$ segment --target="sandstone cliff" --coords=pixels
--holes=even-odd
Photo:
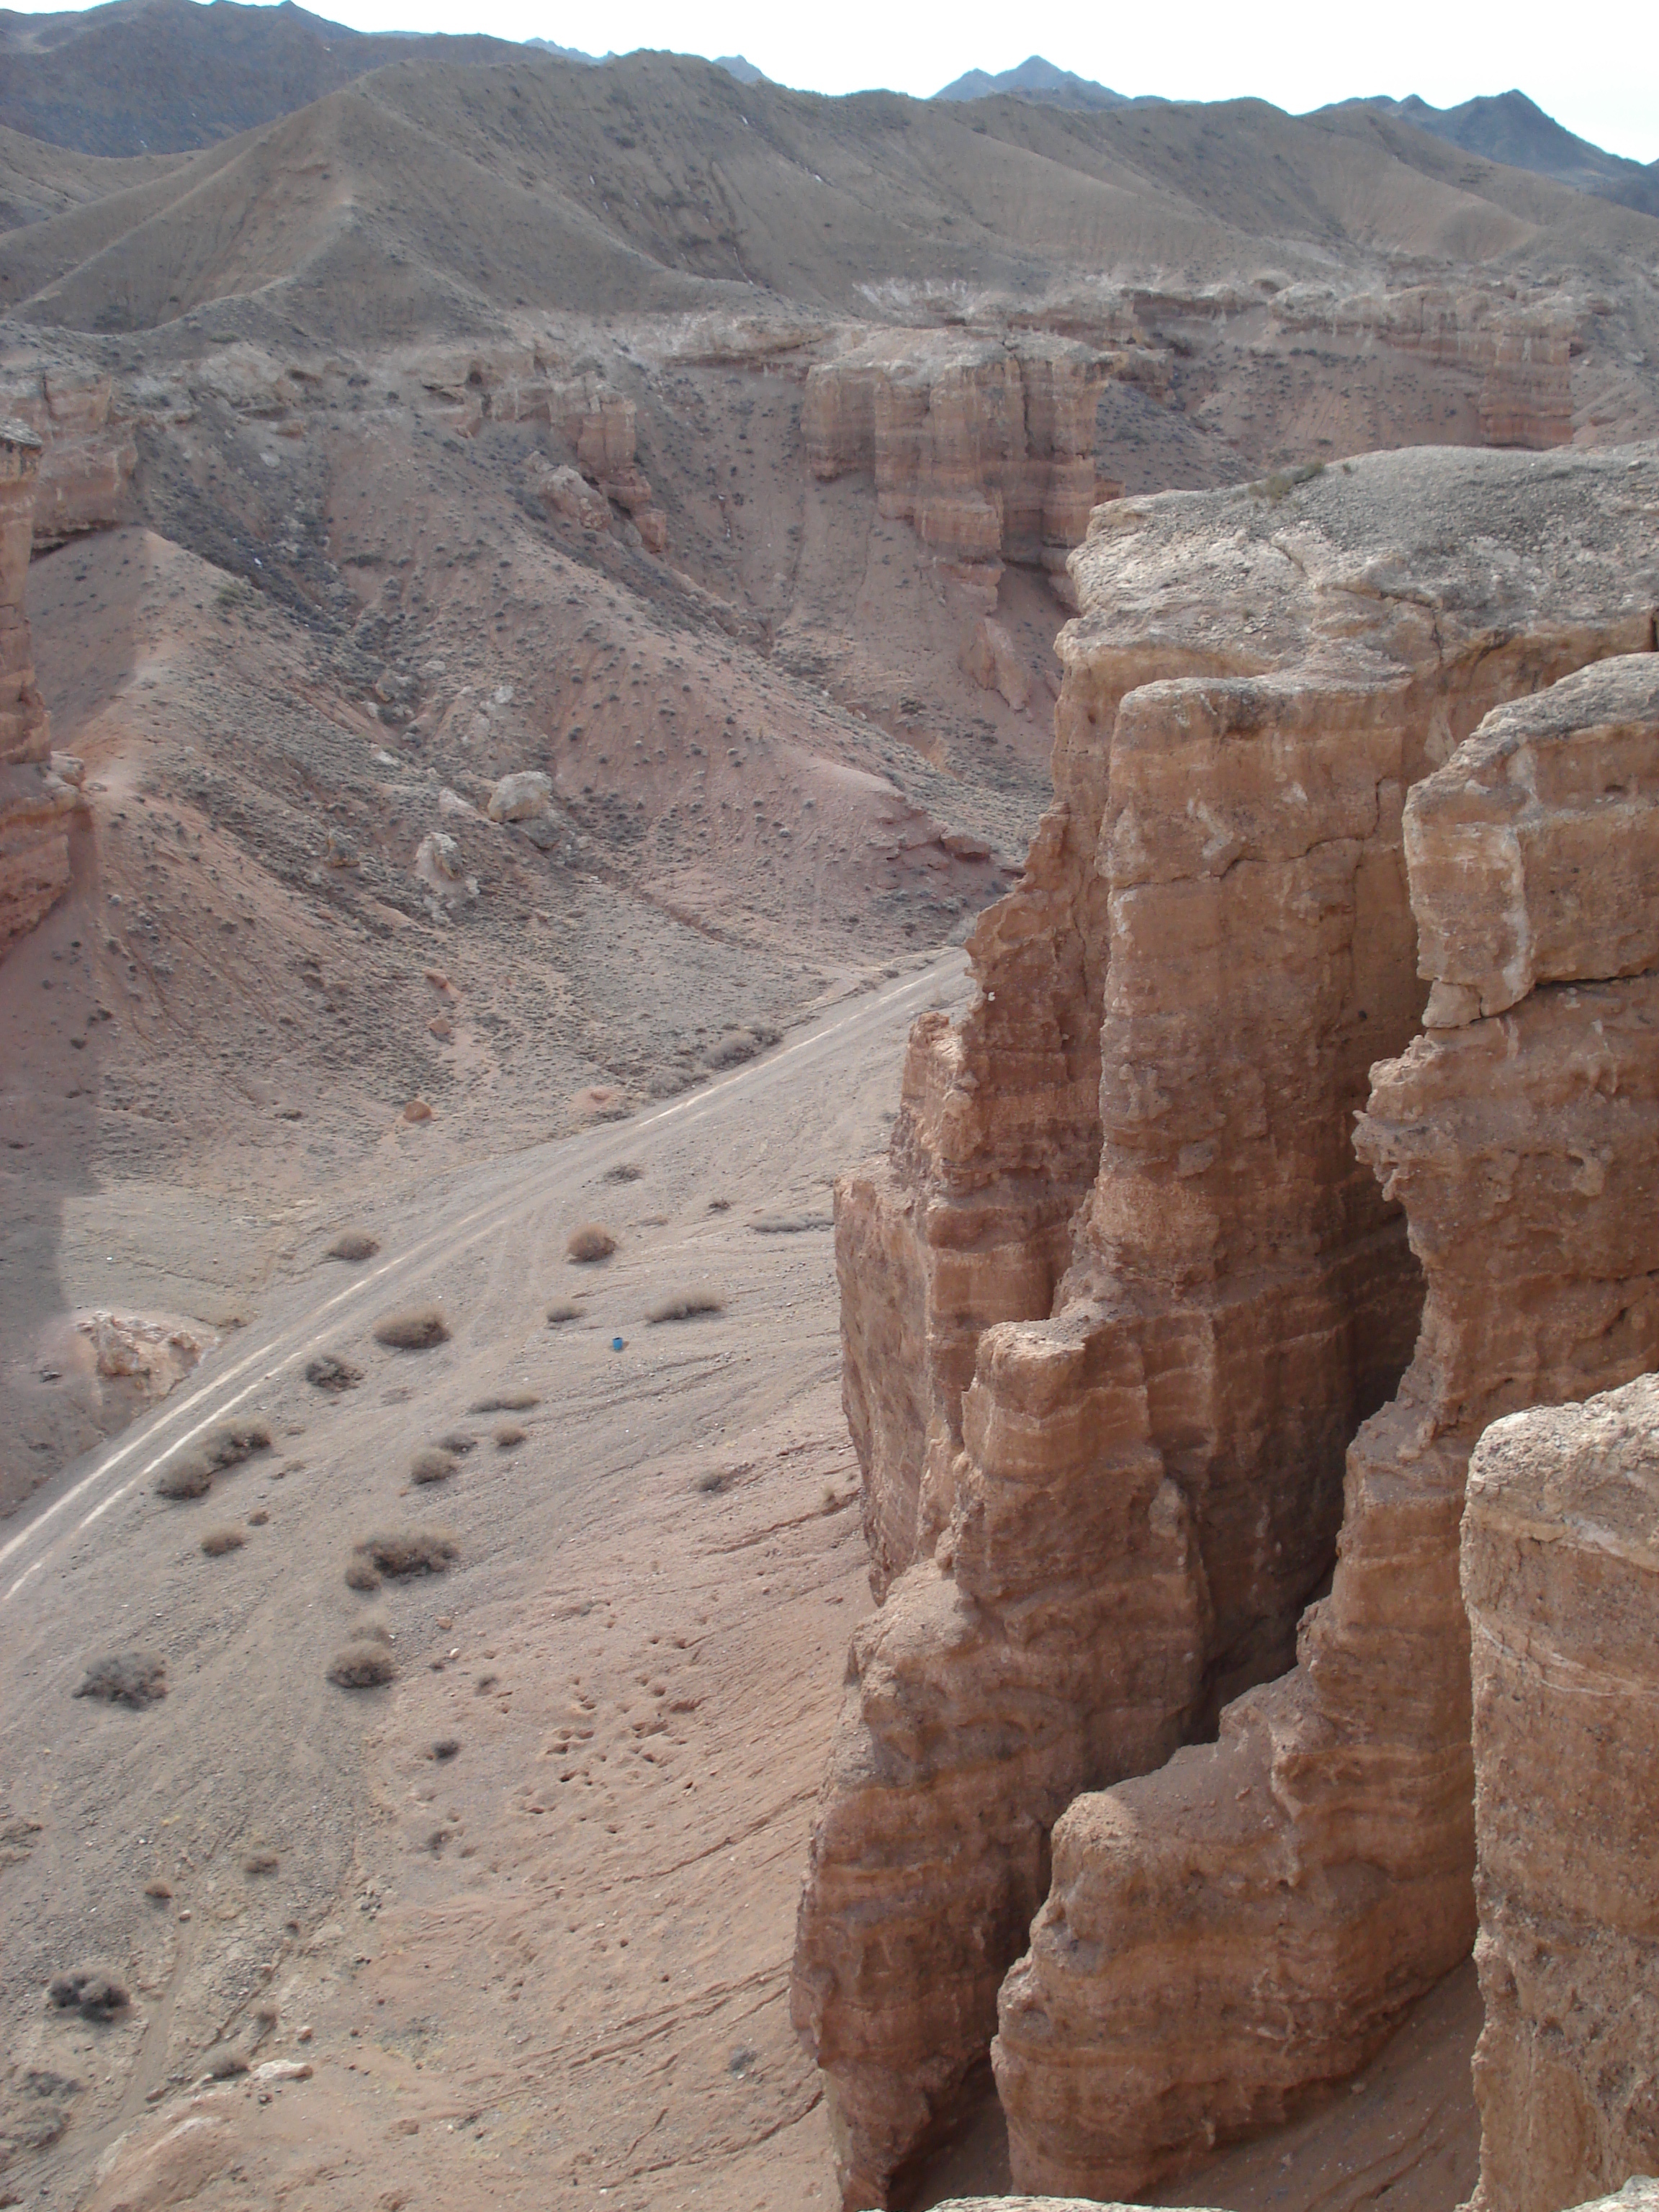
[[[0,419],[0,955],[44,915],[70,883],[68,818],[77,803],[76,789],[51,765],[49,720],[34,683],[24,592],[31,547],[34,487],[41,442],[24,424]]]
[[[848,2203],[884,2202],[984,2084],[998,1984],[1049,1882],[1053,1824],[1079,1795],[1160,1766],[1296,1656],[1297,1621],[1331,1571],[1348,1455],[1344,1575],[1302,1629],[1306,1664],[1224,1715],[1221,1748],[1190,1753],[1143,1788],[1092,1802],[1055,1841],[1055,1893],[1030,1959],[1009,1985],[1000,2078],[1025,2185],[1137,2187],[1210,2133],[1267,2118],[1300,2083],[1355,2064],[1401,2006],[1457,1958],[1471,1936],[1466,1664],[1457,1625],[1455,1526],[1464,1459],[1491,1414],[1595,1388],[1646,1364],[1646,1319],[1577,1368],[1562,1347],[1529,1340],[1506,1401],[1510,1347],[1486,1341],[1480,1249],[1451,1255],[1413,1379],[1380,1414],[1411,1358],[1424,1283],[1405,1237],[1414,1175],[1454,1246],[1465,1142],[1499,1150],[1504,1128],[1560,1090],[1554,1002],[1521,1023],[1522,1048],[1460,1030],[1404,1063],[1373,1102],[1363,1162],[1349,1140],[1379,1055],[1401,1054],[1418,1030],[1425,994],[1407,892],[1407,799],[1493,708],[1607,656],[1654,643],[1659,471],[1651,448],[1543,464],[1528,458],[1437,452],[1372,457],[1304,481],[1100,509],[1073,568],[1085,615],[1061,635],[1066,679],[1057,715],[1054,805],[1019,889],[981,922],[971,948],[981,999],[961,1027],[918,1025],[889,1158],[843,1184],[838,1229],[846,1395],[878,1589],[887,1592],[857,1640],[801,1907],[795,2018],[827,2075]],[[1410,1160],[1414,1115],[1477,1111],[1496,1080],[1495,1126]],[[1397,1743],[1368,1764],[1351,1723],[1398,1682]],[[1640,1019],[1627,1009],[1608,1029],[1632,1071],[1644,1064]],[[1587,1257],[1565,1254],[1546,1305]],[[1113,2066],[1120,2031],[1138,2050],[1132,2069]]]
[[[1463,1588],[1473,1634],[1480,1978],[1486,2019],[1474,2066],[1483,2126],[1479,2212],[1548,2212],[1659,2165],[1659,2051],[1652,2002],[1659,1927],[1658,1806],[1651,1722],[1659,1692],[1659,1380],[1650,1376],[1582,1407],[1519,1414],[1487,1430],[1471,1464],[1462,1544]]]
[[[1045,335],[951,337],[934,332],[881,332],[807,373],[802,428],[811,473],[826,481],[852,469],[872,472],[881,514],[911,522],[923,542],[994,610],[996,583],[1005,560],[1062,572],[1068,552],[1081,540],[1097,495],[1094,458],[1096,402],[1110,360],[1073,341]]]

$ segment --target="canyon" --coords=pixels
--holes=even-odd
[[[1650,2040],[1628,2018],[1653,1940],[1639,1754],[1590,1717],[1649,1694],[1655,815],[1659,652],[1659,222],[1358,105],[1295,118],[1255,100],[1067,109],[1019,98],[827,100],[667,54],[580,64],[487,40],[396,42],[133,0],[26,35],[0,136],[0,2191],[115,2207],[482,2201],[871,2208],[1031,2190],[1304,2212],[1565,2212],[1652,2161]],[[154,1487],[221,1420],[270,1436],[196,1505]],[[351,1583],[366,1537],[407,1525],[432,1539],[434,1577]],[[77,1693],[129,1642],[167,1686],[140,1711]],[[413,1299],[441,1304],[449,1336],[413,1356],[374,1334]],[[42,1996],[76,1972],[126,1989],[107,2020]],[[291,100],[246,61],[253,36],[292,45]],[[392,1679],[344,1689],[329,1656],[355,1637]],[[1558,1869],[1583,1808],[1593,1863],[1566,1894]],[[584,1222],[616,1241],[604,1261],[566,1257]]]

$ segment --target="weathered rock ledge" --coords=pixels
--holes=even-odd
[[[961,1026],[918,1025],[890,1156],[843,1183],[837,1209],[848,1401],[882,1608],[856,1640],[799,1917],[794,2013],[826,2074],[848,2204],[885,2203],[983,2089],[998,1988],[1046,1891],[1053,1839],[1054,1893],[1005,1997],[998,2069],[1022,2185],[1122,2193],[1358,2061],[1473,1936],[1467,1653],[1456,1587],[1456,1529],[1468,1449],[1493,1413],[1621,1381],[1650,1359],[1639,1227],[1618,1217],[1647,1176],[1650,1006],[1640,978],[1607,1005],[1534,985],[1528,1006],[1412,1042],[1425,1006],[1406,868],[1431,777],[1490,712],[1606,657],[1650,651],[1659,599],[1659,454],[1639,448],[1547,459],[1441,451],[1371,456],[1294,485],[1119,502],[1098,511],[1072,569],[1086,613],[1064,632],[1052,810],[1018,890],[983,919],[971,944],[981,998]],[[1559,1198],[1567,1141],[1606,1148],[1607,1218],[1553,1255],[1527,1244]],[[1586,1032],[1616,1066],[1632,1151],[1621,1151],[1566,1075]],[[1462,1018],[1492,951],[1449,925],[1436,1017]],[[1491,1296],[1521,1251],[1540,1279],[1517,1312]],[[1350,1139],[1373,1061],[1403,1054],[1371,1102],[1360,1158]],[[1513,1130],[1546,1117],[1547,1157],[1509,1168]],[[1468,1183],[1493,1237],[1465,1249]],[[1331,1597],[1303,1616],[1330,1571],[1346,1513],[1343,1560]]]

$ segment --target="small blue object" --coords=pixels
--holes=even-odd
[[[615,1352],[619,1352],[625,1348],[625,1340],[618,1334],[611,1339],[611,1349]]]

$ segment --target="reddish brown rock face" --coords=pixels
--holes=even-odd
[[[1486,1344],[1449,1273],[1398,1402],[1424,1295],[1399,1208],[1415,1175],[1455,1182],[1469,1155],[1408,1163],[1419,1118],[1507,1081],[1511,1119],[1559,1074],[1545,1038],[1511,1070],[1461,1036],[1402,1060],[1397,1106],[1379,1089],[1358,1159],[1350,1136],[1372,1062],[1409,1044],[1425,1000],[1406,878],[1407,796],[1497,705],[1607,654],[1647,646],[1658,588],[1659,471],[1649,450],[1553,465],[1462,454],[1380,455],[1297,488],[1130,502],[1101,510],[1073,569],[1086,613],[1064,634],[1053,810],[1021,885],[971,941],[982,999],[960,1028],[918,1027],[890,1158],[842,1184],[838,1208],[846,1382],[883,1610],[858,1638],[800,1912],[795,2016],[828,2075],[848,2203],[886,2202],[981,2089],[994,1990],[1048,1881],[1048,1833],[1073,1798],[1153,1768],[1223,1721],[1220,1748],[1182,1752],[1156,1779],[1084,1800],[1054,1832],[1054,1892],[1005,1997],[998,2069],[1023,2186],[1122,2192],[1362,2058],[1406,2002],[1461,1954],[1472,1936],[1466,1657],[1456,1589],[1455,1532],[1467,1452],[1492,1413],[1615,1379],[1559,1347]],[[1470,1299],[1491,1302],[1490,1251],[1457,1252]],[[1333,1561],[1339,1520],[1345,1549],[1332,1597],[1305,1617],[1295,1672],[1297,1621]],[[1490,1401],[1516,1373],[1532,1397]]]
[[[1009,2116],[1015,2175],[1027,2185],[1127,2193],[1200,2155],[1209,2141],[1281,2117],[1302,2089],[1363,2064],[1408,2002],[1464,1954],[1474,1930],[1468,1640],[1457,1581],[1457,1530],[1469,1454],[1490,1421],[1529,1405],[1571,1400],[1659,1364],[1659,984],[1650,972],[1610,981],[1641,957],[1611,923],[1650,842],[1659,793],[1659,657],[1609,661],[1492,717],[1406,807],[1413,889],[1440,1020],[1458,1019],[1455,975],[1486,970],[1495,933],[1516,932],[1535,953],[1533,988],[1500,1013],[1434,1029],[1376,1069],[1356,1144],[1405,1212],[1430,1287],[1417,1353],[1394,1402],[1364,1425],[1349,1453],[1340,1550],[1332,1594],[1303,1617],[1297,1669],[1224,1711],[1218,1746],[1183,1752],[1161,1772],[1075,1803],[1054,1832],[1053,1889],[1003,1992],[996,2076]],[[1526,865],[1507,875],[1501,916],[1490,905],[1492,843],[1525,823]],[[1550,2212],[1608,2178],[1604,2169],[1523,2201]]]
[[[1488,1430],[1472,1462],[1462,1540],[1462,1583],[1473,1636],[1480,1973],[1486,2018],[1474,2069],[1482,2122],[1480,2212],[1550,2212],[1659,2164],[1659,2068],[1652,2014],[1653,1954],[1659,1931],[1658,1799],[1650,1718],[1659,1691],[1659,1382],[1650,1376],[1583,1406],[1521,1414]]]
[[[1082,539],[1097,494],[1094,454],[1096,402],[1111,359],[1072,341],[1034,334],[1016,340],[945,337],[937,333],[910,332],[873,337],[839,360],[813,368],[807,379],[803,423],[811,470],[823,481],[855,468],[873,472],[881,514],[912,522],[920,538],[941,560],[962,566],[963,581],[988,590],[988,609],[994,610],[996,581],[1004,560],[1060,571],[1069,551]]]
[[[50,767],[50,721],[34,683],[24,593],[32,538],[34,488],[40,441],[21,423],[0,422],[0,955],[47,911],[70,882],[67,818],[76,803],[76,789]]]

